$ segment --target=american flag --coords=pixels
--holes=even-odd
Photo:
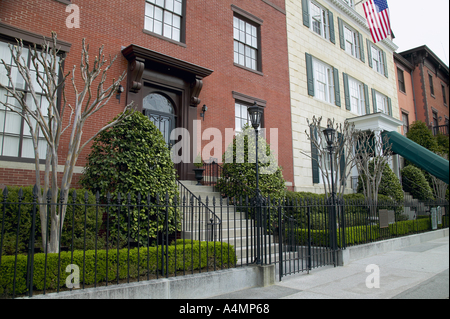
[[[389,9],[386,0],[370,0],[362,4],[370,30],[374,44],[382,40],[391,34],[390,19]]]

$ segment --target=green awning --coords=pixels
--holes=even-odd
[[[448,184],[449,184],[449,161],[441,157],[418,144],[395,131],[390,132],[383,132],[382,135],[388,137],[389,141],[392,145],[392,151],[402,156],[406,159]]]

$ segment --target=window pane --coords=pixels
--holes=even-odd
[[[3,138],[3,156],[7,156],[18,157],[19,155],[19,141],[20,141],[19,137],[15,137],[5,136]]]
[[[160,34],[162,34],[162,23],[158,21],[154,21],[154,28],[153,32]]]
[[[146,17],[145,18],[145,22],[144,27],[145,29],[150,31],[153,32],[153,19]]]
[[[175,0],[174,5],[174,13],[179,14],[177,15],[182,15],[182,4],[181,0],[180,1],[176,0]]]
[[[156,0],[156,4],[159,6],[164,7],[164,0]]]
[[[172,39],[176,41],[181,41],[181,34],[180,29],[173,28],[172,31]]]
[[[157,7],[155,7],[155,9],[154,18],[159,21],[162,21],[163,17],[163,10]]]
[[[174,1],[172,0],[166,0],[165,7],[166,9],[171,11],[172,13],[174,9]]]

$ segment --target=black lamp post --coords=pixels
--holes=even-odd
[[[259,185],[259,171],[258,148],[258,139],[259,133],[258,128],[260,126],[264,108],[260,107],[255,101],[254,105],[248,108],[248,112],[250,117],[251,124],[255,131],[256,135],[255,140],[256,138],[256,179],[255,202],[256,209],[257,235],[257,245],[256,260],[256,264],[262,264],[261,251],[261,233],[260,229],[262,225],[261,210],[262,212],[262,196],[260,192]]]
[[[329,152],[330,156],[331,183],[332,188],[331,193],[332,197],[332,201],[331,206],[332,204],[330,223],[331,221],[331,232],[332,230],[331,237],[332,235],[331,245],[334,252],[333,253],[335,265],[336,265],[335,254],[337,247],[337,232],[336,221],[337,223],[336,214],[336,199],[335,201],[336,192],[334,182],[334,178],[333,155],[333,151],[334,147],[333,146],[335,139],[336,130],[327,125],[327,128],[323,130],[324,135],[328,146],[327,148]]]

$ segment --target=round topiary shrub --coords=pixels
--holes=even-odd
[[[109,215],[114,217],[113,223],[117,224],[117,215],[120,221],[120,228],[112,224],[110,238],[119,237],[119,241],[126,240],[128,235],[143,246],[149,244],[149,238],[155,238],[164,226],[164,205],[167,195],[170,233],[176,230],[173,221],[178,210],[172,206],[178,193],[176,181],[176,171],[172,162],[170,152],[160,131],[148,118],[139,112],[134,112],[117,125],[99,134],[94,140],[81,180],[81,184],[95,193],[99,192],[103,203],[107,202],[107,192],[111,194],[110,202],[117,205],[110,207]],[[138,193],[142,204],[148,204],[149,200],[153,208],[138,206]],[[120,207],[116,204],[120,201],[128,206]],[[176,216],[179,222],[180,217]]]
[[[401,171],[403,182],[403,186],[404,190],[412,195],[414,199],[425,200],[434,200],[433,192],[422,171],[418,168],[412,165],[408,165]]]
[[[223,195],[230,197],[239,196],[253,198],[256,187],[256,145],[254,129],[246,125],[241,133],[237,134],[223,156],[223,174],[219,180],[217,186]],[[259,140],[258,159],[259,165],[259,187],[261,192],[264,197],[270,196],[271,199],[279,199],[284,197],[286,190],[285,181],[283,177],[281,167],[279,167],[275,157],[270,148],[270,146],[260,135]]]

